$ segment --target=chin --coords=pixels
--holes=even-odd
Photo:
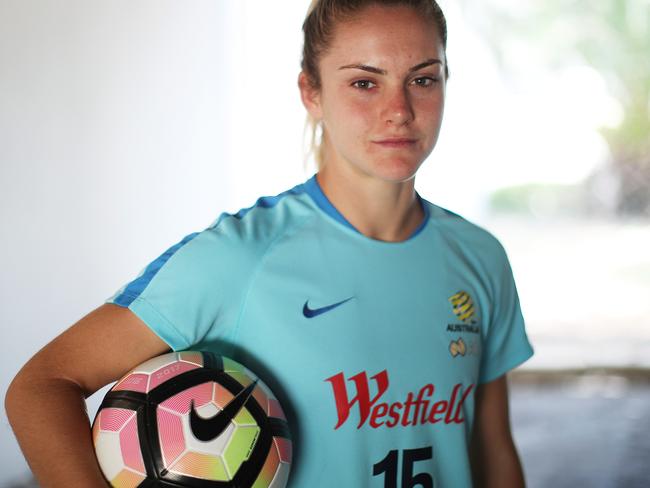
[[[422,162],[404,161],[390,161],[383,164],[378,168],[376,170],[376,175],[380,178],[384,180],[398,183],[408,181],[414,178]]]

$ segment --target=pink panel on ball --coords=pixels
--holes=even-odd
[[[287,463],[291,463],[292,459],[292,442],[287,439],[278,437],[274,437],[273,440],[279,455],[281,462]]]
[[[120,433],[120,446],[124,462],[126,466],[146,476],[146,472],[140,447],[137,426],[137,416],[134,416],[125,426]]]
[[[105,408],[100,411],[99,418],[101,430],[115,432],[119,431],[131,417],[136,415],[136,412],[132,410],[116,408]]]
[[[203,366],[203,357],[201,353],[192,351],[184,351],[179,353],[179,358],[184,361],[194,364],[201,367]]]
[[[215,382],[214,398],[214,402],[218,407],[222,409],[233,399],[234,395],[228,390],[219,384]]]
[[[269,405],[268,414],[269,416],[286,420],[284,413],[278,401],[273,398],[269,398]]]
[[[149,377],[149,375],[141,373],[136,373],[128,375],[118,382],[111,390],[125,390],[138,392],[145,393],[149,390],[147,388]]]
[[[159,440],[164,460],[165,467],[169,467],[185,450],[185,443],[181,418],[178,416],[159,408],[157,410],[157,419]]]
[[[253,396],[258,403],[264,411],[268,414],[269,412],[268,398],[265,392],[260,388],[259,383],[255,388],[253,392]]]
[[[195,408],[198,408],[210,402],[212,397],[213,382],[207,382],[184,390],[162,402],[160,405],[164,407],[180,414],[185,414],[189,413],[191,400],[194,400]]]
[[[195,364],[188,363],[186,362],[178,361],[165,366],[152,373],[149,387],[149,391],[153,389],[157,386],[187,371],[191,371],[200,367]]]

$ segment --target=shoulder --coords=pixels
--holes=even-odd
[[[291,234],[314,214],[302,193],[300,184],[284,193],[270,197],[262,197],[252,206],[234,213],[223,213],[208,227],[202,231],[190,234],[169,248],[142,270],[139,276],[116,293],[111,301],[126,306],[142,295],[151,301],[153,295],[166,296],[178,294],[178,290],[225,290],[242,286],[270,248],[284,236]]]
[[[440,245],[448,263],[455,263],[454,265],[459,272],[469,272],[485,285],[494,294],[505,285],[509,286],[512,280],[512,269],[506,251],[501,243],[491,232],[451,211],[427,202],[430,207],[430,224],[436,235],[436,240]]]
[[[260,198],[251,206],[232,213],[224,212],[205,230],[197,234],[193,242],[193,247],[229,254],[249,254],[256,255],[264,252],[282,237],[291,234],[300,228],[314,216],[313,205],[304,190],[303,185],[298,185],[275,196],[265,196]]]
[[[426,201],[424,202],[428,207],[432,226],[437,229],[441,238],[449,245],[465,252],[486,256],[490,258],[505,258],[505,251],[500,241],[490,232],[484,228],[449,210]]]

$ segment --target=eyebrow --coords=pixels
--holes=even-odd
[[[352,64],[339,67],[339,70],[348,69],[358,69],[372,73],[377,74],[384,75],[388,74],[386,70],[371,66],[363,64],[358,64],[354,63],[356,64]],[[429,59],[425,61],[414,66],[409,68],[408,72],[411,73],[432,65],[437,64],[443,64],[439,59]]]

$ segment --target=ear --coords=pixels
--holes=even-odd
[[[302,102],[308,112],[315,120],[319,121],[322,117],[321,98],[320,90],[316,88],[311,84],[308,76],[302,70],[299,75],[298,82]]]

